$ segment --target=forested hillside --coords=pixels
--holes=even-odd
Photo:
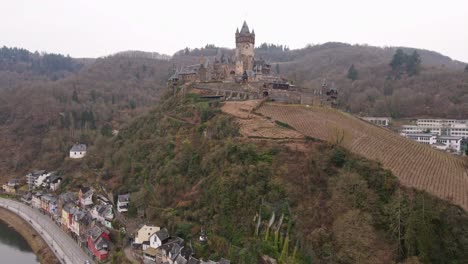
[[[130,192],[132,201],[128,217],[137,217],[137,209],[144,209],[146,220],[168,228],[173,233],[182,237],[194,247],[196,256],[213,259],[228,258],[234,263],[258,263],[259,257],[266,254],[284,263],[463,263],[467,261],[468,215],[462,209],[435,198],[425,193],[402,187],[394,176],[379,165],[352,154],[339,147],[309,139],[299,143],[249,139],[240,137],[235,119],[219,112],[219,103],[201,100],[194,93],[173,97],[171,90],[154,110],[136,119],[113,138],[100,138],[82,163],[82,177],[76,178],[73,166],[61,168],[69,174],[70,186],[86,183],[104,186],[115,195]],[[197,244],[197,236],[201,228],[207,231],[209,244]]]
[[[153,105],[158,99],[161,88],[165,86],[165,80],[169,74],[170,62],[146,58],[129,58],[122,56],[115,56],[97,59],[93,61],[78,60],[58,55],[38,55],[24,50],[2,48],[0,56],[0,149],[0,177],[4,178],[10,173],[20,176],[28,170],[41,168],[52,170],[62,162],[72,144],[76,142],[91,144],[98,135],[110,136],[113,129],[118,130],[121,125]]]

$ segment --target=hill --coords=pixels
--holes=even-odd
[[[403,185],[426,191],[438,197],[452,202],[468,210],[468,163],[460,158],[442,152],[402,137],[395,133],[386,129],[378,127],[345,113],[333,109],[318,107],[293,106],[266,103],[256,110],[256,112],[272,120],[278,121],[291,127],[305,136],[327,141],[333,144],[341,145],[353,152],[380,163],[383,167],[391,170]]]
[[[79,141],[91,145],[99,136],[109,136],[113,129],[118,130],[121,125],[143,112],[156,103],[160,95],[160,89],[164,87],[170,65],[169,61],[145,58],[128,58],[124,56],[110,56],[82,64],[80,60],[63,57],[66,61],[70,60],[72,65],[82,65],[72,71],[59,71],[62,75],[58,78],[55,72],[35,70],[30,62],[0,60],[2,67],[0,71],[0,149],[0,178],[15,176],[22,177],[26,171],[36,168],[52,170],[62,162],[72,144]],[[16,54],[33,54],[26,51],[21,51]]]
[[[221,112],[227,105],[201,99],[195,94],[176,95],[171,91],[162,98],[159,105],[148,113],[137,118],[123,128],[117,137],[99,139],[79,166],[74,162],[64,163],[61,169],[70,181],[65,189],[81,184],[103,186],[114,198],[116,194],[130,192],[132,202],[128,213],[132,221],[138,221],[137,210],[144,210],[145,216],[141,221],[168,227],[171,232],[182,237],[194,247],[196,256],[216,260],[223,256],[235,263],[258,263],[258,259],[265,254],[277,259],[282,263],[388,263],[403,262],[442,263],[448,260],[466,260],[468,217],[463,210],[423,192],[401,186],[393,175],[378,164],[351,153],[340,147],[299,136],[285,124],[277,123],[277,130],[270,126],[267,134],[249,138],[243,136],[237,120]],[[201,227],[207,232],[209,242],[205,245],[199,244],[197,238]],[[276,135],[273,140],[267,139],[271,134]]]

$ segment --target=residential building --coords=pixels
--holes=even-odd
[[[64,205],[62,210],[61,213],[62,218],[61,221],[63,229],[67,230],[71,230],[72,229],[73,221],[73,216],[77,213],[79,209],[75,204],[72,203],[68,203]]]
[[[414,134],[407,134],[406,137],[408,138],[416,141],[423,144],[431,145],[437,142],[436,141],[437,136],[432,134],[426,133],[416,133]]]
[[[150,245],[151,247],[156,248],[157,248],[163,245],[163,243],[167,241],[170,237],[167,229],[165,228],[164,228],[157,231],[149,237]]]
[[[436,148],[443,149],[439,147],[441,146],[442,143],[445,147],[445,150],[451,150],[458,153],[461,152],[461,143],[463,138],[460,136],[439,136],[441,137],[437,137],[436,141],[439,145],[440,146]]]
[[[150,236],[160,230],[160,227],[155,226],[143,225],[138,231],[135,237],[133,245],[136,247],[140,247],[144,250],[148,247],[150,246]]]
[[[112,228],[112,222],[114,218],[114,215],[112,205],[97,205],[93,207],[93,208],[90,212],[91,215],[93,219],[94,219],[103,225],[108,228]]]
[[[84,144],[74,144],[70,150],[70,158],[75,159],[79,159],[85,157],[87,150],[87,146]]]
[[[10,179],[7,183],[2,186],[3,191],[7,193],[16,193],[18,188],[20,184],[20,181],[17,179]]]
[[[125,194],[123,195],[118,195],[117,208],[117,209],[119,213],[126,212],[128,211],[129,202],[130,202],[129,198],[129,194]]]
[[[58,176],[54,174],[47,179],[47,183],[48,189],[49,187],[51,191],[56,191],[59,187],[62,181],[62,177]]]
[[[4,184],[3,183],[2,188],[4,192],[13,194],[16,193],[16,187],[13,187],[8,184]]]
[[[100,261],[104,260],[108,257],[108,253],[110,249],[109,244],[110,246],[110,241],[108,233],[102,228],[97,225],[96,225],[89,230],[88,229],[87,242],[88,248],[96,258],[96,259]]]
[[[403,135],[414,133],[428,133],[435,134],[441,136],[460,136],[464,138],[468,138],[468,120],[442,119],[419,119],[416,121],[416,125],[406,125],[402,126],[401,131]]]
[[[58,215],[58,213],[57,206],[58,208],[57,198],[49,194],[46,194],[41,196],[41,207],[43,211],[52,215]]]
[[[15,188],[20,186],[20,180],[18,179],[10,179],[7,184],[10,188],[11,187]]]
[[[389,126],[390,122],[391,122],[391,118],[387,117],[361,117],[361,119],[374,124],[378,126],[386,127]]]
[[[42,203],[41,198],[43,194],[39,192],[35,193],[33,193],[31,197],[31,205],[35,208],[42,208]]]
[[[40,176],[44,177],[43,175],[48,173],[44,170],[38,170],[27,174],[26,177],[26,182],[29,186],[29,191],[32,191],[36,186],[36,181]],[[38,186],[40,186],[39,184]]]
[[[73,205],[77,204],[77,199],[74,193],[72,192],[65,192],[67,193],[63,193],[58,196],[58,208],[59,212],[61,212],[65,204],[73,204]]]
[[[92,188],[88,187],[84,187],[79,189],[79,202],[80,206],[84,208],[93,205],[93,197],[94,191]]]
[[[35,187],[39,187],[44,186],[48,179],[52,174],[53,173],[48,172],[44,172],[37,177],[34,182]]]

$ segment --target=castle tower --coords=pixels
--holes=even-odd
[[[254,31],[250,32],[249,28],[246,22],[244,21],[241,31],[237,30],[235,35],[236,41],[236,75],[242,75],[245,71],[249,70],[253,70],[254,57],[254,53],[255,35]]]

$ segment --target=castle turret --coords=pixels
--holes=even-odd
[[[237,30],[235,35],[236,41],[236,75],[242,75],[245,71],[249,70],[253,70],[254,54],[255,37],[255,33],[250,31],[248,26],[246,22],[244,21],[241,31]]]

